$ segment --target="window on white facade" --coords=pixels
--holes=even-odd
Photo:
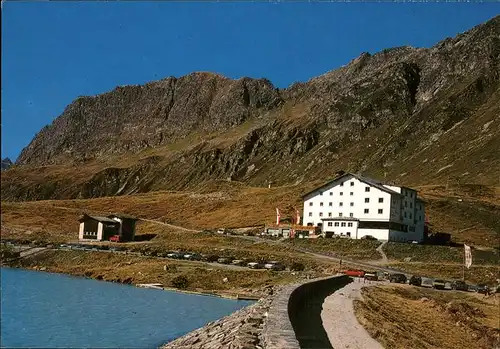
[[[353,227],[353,223],[349,222],[348,225],[348,227]]]
[[[333,192],[330,192],[330,196],[333,196]]]
[[[353,192],[350,192],[350,196],[353,196]]]
[[[342,207],[343,206],[343,202],[339,202],[339,206]]]
[[[354,206],[354,202],[351,202],[350,205],[352,208]]]
[[[353,213],[350,213],[350,217],[353,217]]]
[[[383,198],[379,198],[378,201],[379,203],[383,203]]]
[[[332,222],[328,222],[328,226],[331,227],[332,226]]]
[[[340,192],[339,195],[342,196],[343,196],[343,192]]]
[[[350,186],[354,186],[354,182],[352,180],[350,183]]]
[[[328,215],[328,217],[332,217],[332,212],[329,212]]]
[[[383,214],[383,209],[378,209],[378,214]]]
[[[324,206],[323,205],[323,202],[320,202],[320,207]]]
[[[370,199],[369,201],[369,198],[365,198],[365,203],[369,203]]]
[[[321,218],[323,216],[323,212],[320,212],[319,215]]]
[[[339,226],[339,222],[335,222],[334,226],[335,224],[335,227],[337,227]]]
[[[310,201],[309,206],[313,206],[313,202],[311,202]]]
[[[364,209],[364,213],[367,214],[369,213],[369,209]]]
[[[333,206],[333,203],[331,202],[329,202],[329,206]]]
[[[365,192],[370,192],[370,187],[365,187]]]
[[[312,212],[309,212],[309,217],[312,217]]]
[[[343,186],[344,183],[342,182],[341,181],[340,186]]]
[[[341,224],[341,227],[345,227],[346,225],[345,221],[344,223],[343,221]]]
[[[339,212],[339,217],[342,217],[343,216],[342,212]]]
[[[351,233],[350,232],[346,232],[346,236],[350,237],[351,235]]]

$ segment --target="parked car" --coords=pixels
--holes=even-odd
[[[460,280],[456,280],[451,283],[451,288],[454,290],[468,291],[469,289],[469,285],[467,285],[464,281]]]
[[[422,286],[422,278],[420,276],[414,275],[410,278],[409,283],[410,285],[419,286],[419,287]]]
[[[217,262],[221,264],[230,264],[233,259],[234,258],[222,257],[218,259]]]
[[[120,242],[120,235],[114,235],[110,237],[109,240],[111,242]]]
[[[247,264],[248,267],[252,269],[261,269],[265,266],[263,264],[256,262],[251,262]]]
[[[407,278],[404,274],[398,273],[393,273],[395,274],[391,274],[390,279],[389,279],[391,283],[405,283],[407,282]]]
[[[277,271],[281,271],[285,270],[285,265],[284,265],[280,263],[276,264],[273,264],[271,268],[271,270]]]
[[[169,258],[179,259],[183,257],[184,254],[179,252],[171,252],[173,253],[168,253],[167,256]]]
[[[379,276],[378,276],[377,272],[365,272],[364,275],[364,279],[367,280],[373,281],[377,281],[379,280]]]
[[[434,280],[433,284],[433,288],[438,289],[445,289],[445,287],[446,281],[439,279],[435,279],[437,280]]]
[[[490,289],[488,285],[484,284],[480,284],[476,286],[476,292],[484,294],[486,294],[490,292]]]
[[[362,270],[353,269],[349,269],[342,272],[346,275],[356,277],[363,277],[365,272]]]
[[[280,263],[281,262],[275,261],[271,261],[269,262],[264,264],[264,268],[272,270],[280,271],[285,269],[285,266]]]
[[[246,261],[244,260],[237,259],[230,262],[232,263],[230,264],[238,266],[242,266],[246,265]]]

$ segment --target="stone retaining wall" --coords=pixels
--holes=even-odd
[[[350,278],[344,275],[318,279],[308,280],[304,282],[273,289],[274,295],[264,298],[253,304],[221,319],[216,321],[162,346],[162,349],[275,349],[332,348],[321,321],[321,312],[324,299],[335,291],[350,282]]]
[[[260,349],[264,348],[261,337],[264,319],[267,315],[272,300],[270,296],[269,297],[261,299],[255,303],[219,320],[210,323],[203,327],[164,345],[161,349]]]
[[[331,348],[331,345],[322,324],[321,315],[322,305],[326,297],[350,282],[350,278],[344,275],[311,280],[304,283],[296,284],[285,287],[273,300],[264,324],[262,339],[263,348],[268,349]]]

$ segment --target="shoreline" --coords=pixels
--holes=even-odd
[[[25,270],[32,271],[43,272],[82,278],[95,280],[98,281],[114,283],[131,286],[139,288],[152,289],[156,289],[164,291],[176,292],[186,294],[205,296],[215,297],[222,298],[230,300],[241,300],[252,301],[256,302],[265,297],[266,296],[260,296],[262,297],[247,294],[243,294],[239,293],[235,295],[230,292],[224,292],[197,290],[190,290],[178,289],[173,287],[163,286],[162,288],[158,288],[139,286],[142,284],[134,284],[130,283],[107,280],[103,280],[83,275],[64,272],[56,272],[48,270],[44,267],[41,268],[33,267],[14,266],[6,264],[0,264],[0,268],[20,269]]]

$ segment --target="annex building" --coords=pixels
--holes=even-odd
[[[376,180],[350,173],[345,173],[322,186],[308,193],[303,196],[303,221],[305,225],[319,227],[324,236],[337,236],[358,239],[368,236],[385,241],[397,241],[401,242],[412,241],[422,242],[424,240],[425,210],[423,201],[418,198],[416,190],[409,188],[384,184]]]
[[[131,217],[122,215],[118,216],[119,215],[100,216],[84,214],[79,220],[79,241],[108,241],[113,236],[119,236],[121,241],[133,241],[135,236],[135,226],[138,219]]]

